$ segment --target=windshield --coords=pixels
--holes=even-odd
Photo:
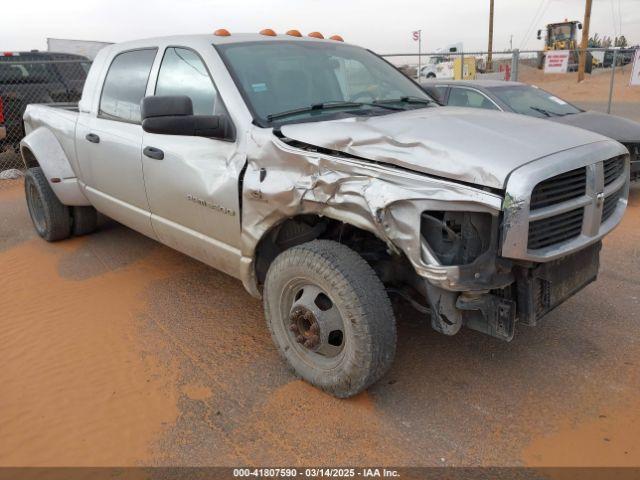
[[[556,26],[550,28],[550,41],[560,41],[570,39],[572,30],[572,25],[560,25]]]
[[[436,65],[448,61],[448,59],[447,58],[442,56],[435,57],[431,56],[433,57],[428,57],[428,63],[431,64]]]
[[[426,103],[401,101],[407,97],[427,101],[432,100],[416,84],[383,60],[364,49],[336,42],[274,41],[261,41],[216,46],[253,114],[257,123],[263,126],[271,125],[274,118],[279,123],[300,121],[323,120],[340,115],[387,114],[397,110],[375,105],[376,102],[389,102],[397,100],[400,109],[425,108]],[[318,108],[282,116],[278,114],[298,109],[302,110],[314,105],[325,105],[339,102],[350,102],[341,110],[339,105],[332,108]]]
[[[532,86],[520,85],[514,86],[488,87],[491,92],[503,102],[507,104],[514,112],[527,115],[544,118],[552,116],[560,116],[578,113],[583,111],[561,99],[543,90]]]

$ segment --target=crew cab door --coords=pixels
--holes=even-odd
[[[152,66],[157,53],[157,48],[145,48],[118,53],[111,60],[102,85],[95,93],[100,98],[95,100],[91,112],[80,112],[76,133],[77,152],[86,195],[97,209],[112,218],[150,237],[156,237],[151,225],[149,206],[146,195],[142,167],[142,132],[140,112],[140,103],[145,94]]]
[[[152,224],[160,240],[165,244],[232,275],[237,275],[240,257],[240,218],[238,184],[242,162],[234,161],[238,149],[235,140],[208,138],[194,136],[166,135],[145,132],[143,136],[143,164],[147,197],[150,205]],[[185,95],[191,98],[195,115],[212,115],[226,114],[226,109],[205,63],[198,53],[186,47],[167,47],[164,52],[155,81],[154,95]]]

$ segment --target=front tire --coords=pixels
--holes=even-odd
[[[35,167],[27,170],[25,177],[25,192],[29,213],[37,233],[41,237],[49,242],[53,242],[65,239],[69,237],[71,233],[71,217],[69,208],[60,202],[51,188],[41,168]]]
[[[310,383],[340,398],[356,395],[380,379],[389,368],[394,358],[396,345],[396,328],[394,315],[386,290],[374,271],[356,252],[341,244],[326,240],[317,240],[291,248],[279,255],[270,266],[265,282],[264,301],[266,319],[274,341],[282,355],[298,375]]]

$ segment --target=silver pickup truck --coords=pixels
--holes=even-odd
[[[587,131],[513,114],[438,106],[416,84],[372,52],[334,39],[303,37],[293,30],[285,35],[217,33],[213,35],[167,37],[118,44],[103,49],[92,64],[79,105],[29,105],[24,116],[26,136],[20,146],[27,171],[25,189],[29,211],[38,234],[50,242],[89,233],[96,229],[96,211],[241,280],[249,294],[263,298],[266,319],[277,347],[299,376],[340,398],[356,394],[381,378],[395,355],[396,327],[390,296],[395,296],[428,317],[434,330],[452,336],[464,326],[507,341],[513,338],[516,324],[530,325],[597,277],[601,239],[621,221],[628,199],[629,153],[620,143]]]

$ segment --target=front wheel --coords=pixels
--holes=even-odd
[[[362,391],[381,378],[391,365],[395,354],[396,340],[395,318],[386,290],[372,268],[353,250],[334,241],[318,240],[291,248],[278,256],[268,270],[264,292],[265,315],[274,341],[280,352],[298,375],[310,383],[338,397],[350,397]]]

